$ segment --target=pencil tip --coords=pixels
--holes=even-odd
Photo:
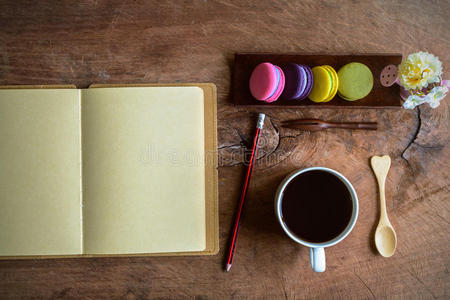
[[[231,267],[231,264],[227,264],[226,268],[226,272],[230,272],[229,271]]]

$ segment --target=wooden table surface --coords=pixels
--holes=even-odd
[[[239,1],[128,1],[10,1],[0,2],[0,84],[75,84],[80,88],[96,83],[214,82],[218,89],[220,228],[220,253],[215,256],[193,257],[119,258],[0,261],[0,298],[111,299],[163,299],[186,298],[210,299],[233,298],[344,298],[391,298],[446,299],[450,298],[449,161],[449,96],[435,111],[425,105],[415,110],[363,110],[268,109],[261,149],[248,196],[248,205],[241,228],[234,264],[230,273],[223,273],[224,251],[238,197],[243,169],[242,153],[249,144],[257,110],[235,107],[230,104],[230,73],[235,52],[326,53],[410,53],[422,50],[438,55],[446,68],[450,66],[449,44],[450,38],[450,1],[374,1],[370,3],[355,1]],[[273,212],[273,197],[278,184],[290,172],[296,169],[318,165],[333,168],[344,174],[353,184],[359,196],[360,214],[353,232],[340,244],[327,249],[327,272],[315,275],[310,269],[308,249],[289,240],[277,224]],[[394,256],[388,259],[380,257],[374,249],[373,237],[378,215],[376,180],[369,166],[369,157],[388,153],[393,160],[387,183],[388,212],[398,235],[398,247]],[[317,133],[300,132],[280,128],[279,121],[299,117],[315,117],[332,120],[377,120],[380,128],[377,132],[334,130]]]

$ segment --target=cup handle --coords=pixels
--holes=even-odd
[[[311,265],[312,269],[316,272],[324,272],[326,268],[326,262],[324,248],[310,248],[310,257]]]

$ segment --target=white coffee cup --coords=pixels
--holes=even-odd
[[[320,167],[312,167],[293,172],[284,179],[279,186],[275,198],[275,212],[278,220],[285,233],[293,240],[298,243],[310,248],[310,260],[312,269],[316,272],[324,272],[326,268],[325,252],[323,248],[332,246],[343,240],[352,230],[356,222],[359,208],[357,195],[352,185],[343,175],[336,171],[328,168]],[[303,240],[294,234],[286,225],[283,221],[281,212],[283,196],[286,186],[297,176],[308,171],[324,171],[332,174],[341,180],[347,188],[351,196],[352,204],[352,214],[350,220],[344,230],[336,237],[329,241],[320,243],[314,243]]]

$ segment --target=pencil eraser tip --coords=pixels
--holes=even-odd
[[[265,114],[264,113],[260,113],[259,116],[258,120],[257,127],[258,128],[262,129],[264,122],[265,118]]]

